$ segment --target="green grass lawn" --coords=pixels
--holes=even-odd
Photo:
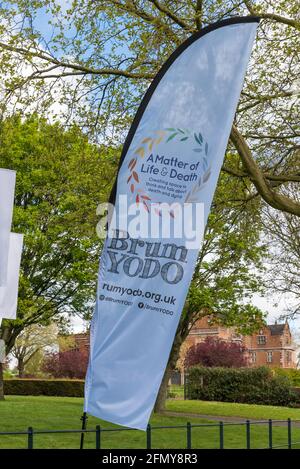
[[[32,426],[34,430],[69,429],[80,429],[80,419],[83,401],[81,398],[8,396],[5,401],[0,402],[0,431],[24,431],[28,426]],[[186,417],[171,417],[154,415],[151,419],[151,425],[182,425],[182,428],[172,429],[152,429],[152,448],[186,448]],[[102,432],[102,447],[111,449],[120,448],[146,448],[146,436],[145,432],[134,430],[125,430],[120,432]],[[178,404],[183,412],[183,405],[186,404],[186,412],[195,412],[195,407],[203,412],[204,407],[206,413],[215,415],[218,407],[220,415],[241,415],[242,405],[214,403],[205,403],[186,401],[168,401],[168,409],[178,411]],[[80,436],[79,434],[45,434],[41,435],[34,435],[34,448],[78,448]],[[192,448],[219,448],[219,428],[215,421],[213,426],[192,428]],[[224,433],[224,448],[244,448],[246,440],[246,431],[244,426],[237,425],[225,426]],[[250,418],[257,415],[258,407],[264,412],[270,411],[267,417],[280,418],[288,416],[295,418],[299,414],[299,410],[274,407],[270,408],[265,406],[245,406],[249,415],[242,415]],[[254,425],[251,429],[251,443],[253,448],[264,448],[268,446],[268,430],[266,424],[262,425]],[[27,443],[27,435],[16,436],[12,435],[6,436],[0,435],[0,448],[25,448]],[[273,445],[281,445],[287,443],[287,428],[277,427],[274,430]],[[118,428],[117,426],[89,416],[88,428],[94,428],[98,423],[104,428]],[[87,434],[85,448],[95,448],[95,434]],[[300,442],[300,428],[293,428],[293,440]],[[198,418],[189,419],[192,424],[209,423],[208,421]],[[214,413],[212,409],[214,404],[217,406]],[[294,447],[300,448],[300,444]]]
[[[180,385],[170,385],[168,391],[172,398],[184,399],[184,386]]]
[[[171,399],[167,401],[167,410],[175,412],[188,413],[196,413],[201,415],[231,416],[242,417],[246,419],[276,419],[283,420],[289,418],[300,421],[300,409],[276,406],[256,405],[245,404],[208,401],[176,400]]]

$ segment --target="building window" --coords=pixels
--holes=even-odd
[[[265,345],[266,343],[266,336],[264,335],[261,335],[257,336],[257,343],[260,345]]]
[[[290,351],[286,351],[286,360],[287,364],[290,364],[291,360],[291,353]]]
[[[272,363],[272,352],[267,352],[267,363]]]
[[[250,356],[251,363],[256,363],[256,352],[252,352],[251,351]]]

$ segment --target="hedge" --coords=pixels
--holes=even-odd
[[[84,380],[79,380],[47,379],[9,379],[4,381],[4,395],[28,395],[35,396],[39,395],[52,396],[81,397],[84,395]]]
[[[290,380],[284,376],[277,376],[268,367],[250,368],[212,368],[196,366],[190,368],[188,373],[186,390],[187,398],[199,400],[259,404],[289,406],[296,406],[300,405],[300,396],[292,390]]]

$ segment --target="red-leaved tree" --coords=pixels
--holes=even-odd
[[[247,365],[246,350],[241,344],[234,342],[226,342],[223,340],[208,337],[204,341],[190,347],[186,355],[184,363],[186,369],[195,365],[200,365],[208,367],[242,367]]]
[[[60,352],[49,354],[45,359],[43,365],[43,370],[50,375],[55,378],[64,378],[83,379],[86,373],[88,362],[88,353],[83,351],[77,350],[68,350]]]

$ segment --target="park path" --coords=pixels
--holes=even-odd
[[[213,421],[228,423],[245,423],[247,419],[243,417],[227,416],[220,416],[203,414],[193,413],[174,412],[170,411],[164,411],[162,415],[173,417],[197,418]],[[281,422],[274,420],[272,425],[277,426],[286,427],[288,422]],[[253,419],[253,418],[248,421],[255,423],[261,422],[262,423],[266,423],[269,421],[266,419]],[[300,421],[293,421],[292,419],[293,423],[293,427],[300,428]]]

